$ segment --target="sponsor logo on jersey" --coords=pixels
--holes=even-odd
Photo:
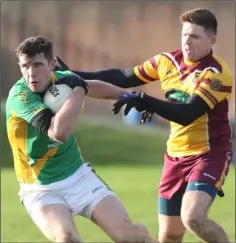
[[[48,147],[48,149],[58,147],[62,144],[64,143],[62,142],[57,142],[55,143],[50,144],[46,147]]]

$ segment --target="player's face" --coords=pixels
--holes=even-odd
[[[55,67],[56,61],[54,60],[48,62],[43,53],[39,53],[41,54],[36,54],[34,57],[30,58],[23,54],[19,56],[19,63],[22,74],[26,80],[27,83],[32,92],[42,92],[46,90],[50,82],[51,77],[51,73],[54,67]]]
[[[207,55],[211,51],[212,47],[215,43],[215,36],[204,29],[204,27],[194,24],[186,22],[184,24],[183,22],[182,35],[182,49],[184,57],[185,58],[190,61],[194,62],[199,60]]]

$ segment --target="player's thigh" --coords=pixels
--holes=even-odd
[[[115,194],[110,188],[94,171],[89,171],[84,181],[84,182],[89,190],[87,192],[86,199],[89,203],[87,205],[80,213],[83,217],[90,219],[100,227],[101,227],[108,236],[116,242],[122,242],[123,238],[125,237],[123,233],[128,227],[132,228],[133,226],[128,215],[121,202]]]
[[[200,221],[206,219],[208,210],[211,205],[213,200],[212,198],[207,192],[203,191],[198,191],[194,190],[196,191],[188,191],[184,194],[181,211],[181,216],[183,224],[188,228],[193,224],[197,224],[201,222]]]
[[[92,212],[91,218],[93,222],[97,224],[114,242],[136,242],[134,243],[143,242],[141,243],[148,242],[155,242],[154,240],[150,235],[146,227],[140,224],[133,224],[130,219],[127,212],[119,199],[114,195],[110,195],[105,198],[98,204],[96,206]]]
[[[218,192],[222,186],[229,169],[230,158],[227,153],[219,151],[215,152],[210,152],[200,155],[199,154],[198,162],[192,169],[190,174],[188,178],[188,184],[184,195],[182,204],[181,213],[182,219],[185,225],[192,221],[200,220],[207,216],[208,211]]]
[[[158,204],[159,212],[158,216],[159,226],[159,234],[158,238],[160,243],[165,242],[181,242],[184,234],[185,232],[185,228],[182,221],[180,214],[181,213],[182,195],[175,195],[170,199],[168,199],[160,197],[158,199]]]
[[[68,240],[72,242],[82,242],[80,239],[74,224],[72,214],[62,197],[58,195],[52,194],[45,192],[30,192],[28,197],[26,194],[24,197],[23,203],[30,215],[32,219],[37,226],[46,237],[50,240],[54,242],[62,241],[61,242]]]
[[[84,164],[84,168],[82,168],[83,175],[79,177],[70,187],[62,191],[62,195],[73,214],[74,215],[80,215],[88,219],[91,219],[91,214],[94,208],[101,201],[105,198],[110,195],[115,195],[113,191],[109,187],[101,178],[97,176],[90,166]]]
[[[163,215],[174,216],[180,216],[180,215],[182,196],[184,194],[187,184],[185,180],[183,172],[178,160],[169,156],[168,154],[165,154],[163,170],[162,171],[158,192],[158,213]]]
[[[131,224],[131,221],[129,217],[120,200],[114,195],[109,195],[111,196],[108,196],[95,206],[92,212],[91,217],[92,221],[101,227],[111,238],[115,237],[114,233],[118,230],[122,231],[127,225]]]
[[[222,151],[213,151],[215,150],[209,152],[198,155],[197,159],[189,174],[188,179],[188,184],[186,188],[186,194],[188,192],[197,191],[204,192],[210,196],[212,200],[211,201],[215,198],[217,194],[221,189],[228,173],[231,160],[231,156],[229,156],[229,153]],[[191,199],[190,195],[189,197],[187,198]],[[185,198],[187,197],[185,194]]]
[[[70,210],[65,205],[61,204],[49,204],[51,205],[47,205],[41,206],[36,208],[32,211],[31,216],[33,220],[45,236],[49,239],[55,242],[82,242],[77,232]]]

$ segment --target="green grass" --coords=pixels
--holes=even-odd
[[[137,222],[144,223],[148,228],[153,236],[157,236],[158,228],[156,210],[156,204],[157,186],[160,176],[161,168],[157,166],[148,166],[144,167],[136,166],[121,166],[117,167],[107,166],[100,167],[96,166],[97,171],[110,185],[117,193],[123,202],[133,220]],[[18,186],[13,169],[3,169],[1,179],[2,198],[1,219],[1,242],[48,242],[31,221],[25,210],[19,201],[17,194]],[[210,212],[210,216],[225,228],[232,242],[235,242],[235,176],[233,167],[225,183],[224,189],[226,196],[222,199],[218,198],[214,204]],[[77,228],[85,242],[109,242],[109,240],[101,230],[84,218],[75,217]],[[187,234],[185,238],[185,242],[198,242],[195,238]]]

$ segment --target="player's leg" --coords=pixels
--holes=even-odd
[[[158,198],[158,214],[159,230],[159,234],[158,238],[160,243],[169,242],[167,243],[182,242],[183,237],[185,232],[185,228],[182,221],[180,214],[182,196],[178,195],[180,196],[175,196],[171,199],[168,199],[161,197]]]
[[[180,215],[182,199],[183,194],[186,185],[184,181],[184,177],[181,169],[179,166],[180,162],[176,159],[172,158],[166,154],[164,160],[164,165],[160,182],[159,186],[158,209],[159,233],[158,240],[162,243],[167,242],[171,243],[177,242],[181,242],[183,238],[185,232],[185,228],[182,222],[181,216]]]
[[[193,233],[204,242],[229,242],[228,236],[222,227],[210,219],[208,217],[208,211],[217,193],[217,188],[220,188],[225,176],[227,173],[229,164],[229,160],[226,157],[225,153],[218,152],[217,154],[211,153],[201,156],[203,157],[198,159],[203,162],[198,163],[192,170],[189,178],[189,182],[185,193],[183,199],[181,213],[182,219],[185,226],[189,231]]]
[[[96,175],[94,171],[88,170],[89,166],[85,166],[82,170],[84,171],[83,177],[77,183],[77,188],[72,188],[73,192],[67,192],[71,199],[66,200],[72,210],[74,214],[79,214],[91,220],[103,229],[103,230],[113,241],[118,242],[155,242],[149,235],[147,229],[143,226],[139,224],[133,224],[130,219],[120,200],[116,196],[114,192],[108,187],[104,181]],[[70,194],[76,194],[76,196],[71,197]]]
[[[77,232],[72,216],[72,214],[68,207],[64,201],[61,197],[54,194],[39,192],[32,191],[24,196],[23,203],[29,213],[31,217],[34,222],[45,236],[48,239],[53,242],[58,242],[62,243],[69,242],[82,242]]]
[[[103,229],[103,230],[113,241],[118,242],[131,242],[135,243],[156,242],[150,235],[146,227],[140,224],[133,224],[127,213],[120,200],[114,195],[110,195],[106,197],[95,206],[91,214],[91,218],[93,222]]]

